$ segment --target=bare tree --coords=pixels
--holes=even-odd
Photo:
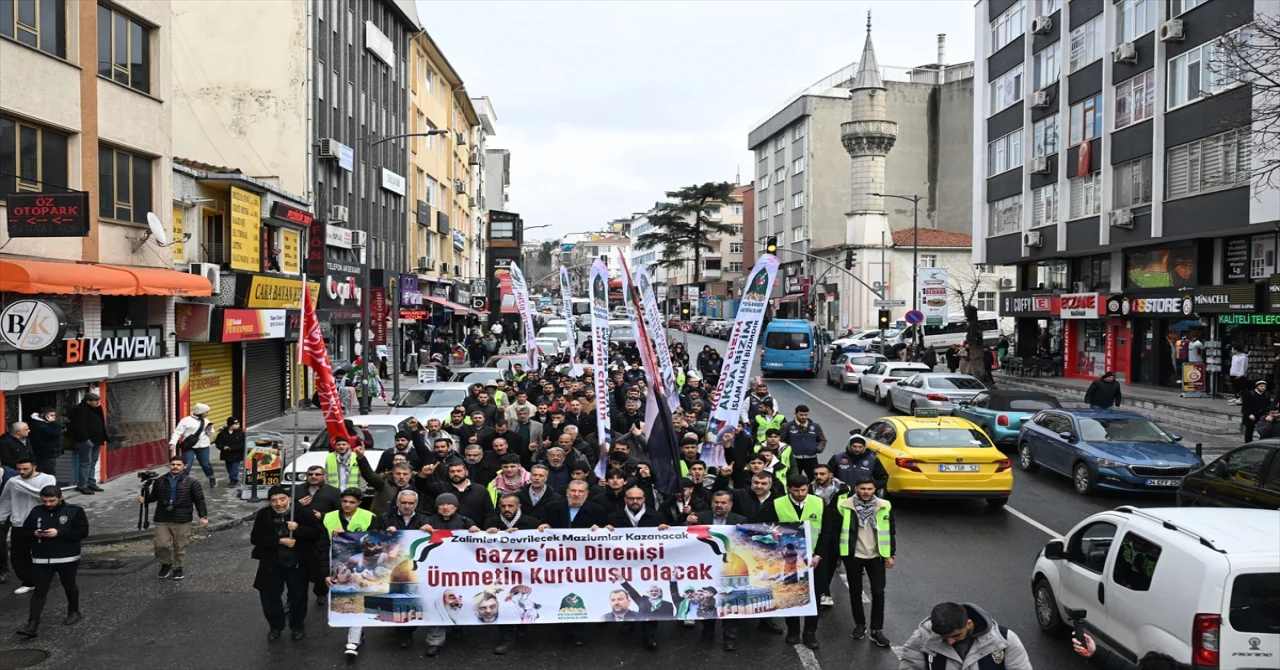
[[[1255,13],[1250,25],[1222,36],[1211,48],[1206,75],[1200,81],[1201,96],[1242,84],[1250,87],[1253,100],[1251,117],[1237,127],[1252,129],[1253,176],[1254,192],[1267,188],[1280,188],[1280,14]]]
[[[965,341],[968,346],[968,366],[970,373],[981,381],[989,388],[995,388],[995,381],[984,362],[984,332],[979,319],[979,312],[976,300],[978,294],[984,287],[985,279],[976,265],[960,265],[951,267],[948,274],[948,288],[953,296],[961,303],[966,320],[967,328]]]

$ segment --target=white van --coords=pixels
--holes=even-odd
[[[924,326],[924,345],[935,350],[943,350],[954,344],[961,346],[967,337],[968,325],[964,313],[955,313],[947,316],[943,326]],[[997,313],[989,311],[978,311],[980,325],[983,331],[983,344],[996,346],[1003,331]],[[912,342],[916,336],[916,329],[922,326],[907,326],[891,335],[886,331],[884,347],[890,357]],[[870,349],[879,352],[879,339],[870,341]]]
[[[1258,670],[1280,668],[1280,511],[1247,509],[1173,508],[1140,509],[1127,506],[1089,516],[1062,539],[1050,540],[1036,560],[1032,577],[1032,592],[1038,624],[1047,633],[1058,633],[1071,624],[1079,626],[1099,643],[1134,661],[1155,650],[1196,668],[1228,670]]]

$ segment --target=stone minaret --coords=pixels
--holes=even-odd
[[[883,198],[866,194],[884,192],[885,168],[885,157],[895,144],[898,131],[896,122],[885,119],[885,87],[881,78],[871,38],[871,17],[868,11],[866,40],[851,90],[852,120],[842,124],[842,142],[852,159],[851,209],[847,215],[846,244],[880,246],[882,230],[888,234],[889,228]]]

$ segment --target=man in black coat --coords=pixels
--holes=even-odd
[[[270,504],[256,514],[250,537],[253,548],[252,557],[259,561],[253,587],[259,591],[263,611],[269,625],[268,641],[278,640],[287,622],[282,597],[287,586],[288,592],[288,623],[294,640],[305,639],[305,621],[307,610],[307,582],[318,560],[317,541],[325,535],[324,527],[313,515],[297,514],[290,520],[291,499],[287,487],[277,485],[271,488],[268,496]]]
[[[298,514],[308,513],[322,522],[324,515],[341,508],[341,490],[327,483],[325,468],[320,465],[313,465],[307,469],[305,482],[293,485],[293,502],[298,505]],[[329,539],[326,534],[317,543],[317,549],[321,558],[317,563],[317,571],[312,575],[313,591],[316,597],[317,606],[323,606],[329,590],[325,578],[329,571],[326,558],[328,555]]]
[[[182,456],[175,454],[169,458],[169,472],[167,476],[158,478],[147,489],[147,494],[136,497],[139,503],[155,503],[155,530],[153,541],[155,556],[160,565],[159,578],[184,579],[184,561],[189,540],[190,525],[193,520],[193,512],[198,513],[201,527],[208,527],[208,514],[204,495],[200,483],[184,473],[185,463]]]
[[[419,511],[419,494],[413,490],[403,490],[398,493],[395,500],[395,509],[386,513],[381,516],[382,527],[391,530],[425,530],[429,523],[429,515]]]
[[[58,421],[56,411],[51,407],[43,407],[40,413],[32,414],[29,424],[30,432],[28,443],[31,447],[39,471],[51,474],[56,474],[56,463],[63,450],[62,441],[63,425]]]
[[[407,458],[412,470],[417,471],[432,461],[431,453],[425,446],[421,446],[415,442],[411,433],[407,431],[400,431],[395,434],[394,447],[382,451],[375,471],[382,473],[389,472],[393,467],[396,454],[402,454]]]
[[[748,517],[733,511],[733,492],[729,490],[719,490],[712,494],[710,511],[699,511],[687,516],[685,525],[740,525],[749,523]]]
[[[758,523],[762,510],[772,506],[774,495],[773,488],[776,480],[773,475],[767,472],[753,474],[749,489],[733,489],[733,508],[748,519],[752,523]]]
[[[520,490],[519,495],[523,514],[545,520],[547,506],[552,502],[564,500],[562,495],[552,489],[548,482],[549,471],[547,466],[542,464],[534,464],[530,470],[530,483],[526,485]]]
[[[502,531],[512,532],[518,530],[536,530],[541,524],[540,520],[523,512],[520,495],[509,493],[499,496],[496,512],[490,515],[484,522],[483,527],[490,533]]]
[[[79,591],[76,578],[81,552],[81,541],[89,535],[88,519],[82,508],[64,503],[61,490],[55,485],[47,485],[40,490],[41,505],[29,512],[23,526],[36,540],[31,549],[32,559],[32,573],[35,589],[29,608],[28,622],[17,630],[17,634],[30,638],[36,637],[39,623],[54,575],[58,576],[68,600],[68,607],[64,625],[73,625],[81,619],[79,608]]]
[[[67,429],[79,460],[78,470],[73,478],[77,488],[82,494],[86,490],[97,492],[103,491],[97,484],[94,476],[101,445],[107,442],[107,433],[105,417],[98,394],[91,392],[85,395],[83,401],[69,412]]]
[[[594,529],[607,525],[608,519],[603,509],[599,505],[588,501],[588,482],[581,480],[573,480],[567,486],[565,498],[551,502],[546,505],[542,525],[538,528],[573,529],[589,528]]]
[[[10,425],[9,431],[0,436],[0,465],[15,469],[19,460],[25,459],[35,461],[34,453],[30,445],[30,429],[27,423],[18,421]]]
[[[1270,401],[1267,392],[1267,382],[1262,379],[1256,382],[1253,390],[1244,392],[1241,396],[1241,411],[1244,436],[1244,442],[1248,443],[1253,440],[1256,423],[1266,416],[1270,405]]]

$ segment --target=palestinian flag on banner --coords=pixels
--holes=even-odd
[[[713,526],[700,526],[686,526],[686,531],[701,542],[709,546],[716,555],[721,557],[722,561],[727,561],[728,554],[731,544],[729,536],[724,532],[717,530],[713,530]]]

